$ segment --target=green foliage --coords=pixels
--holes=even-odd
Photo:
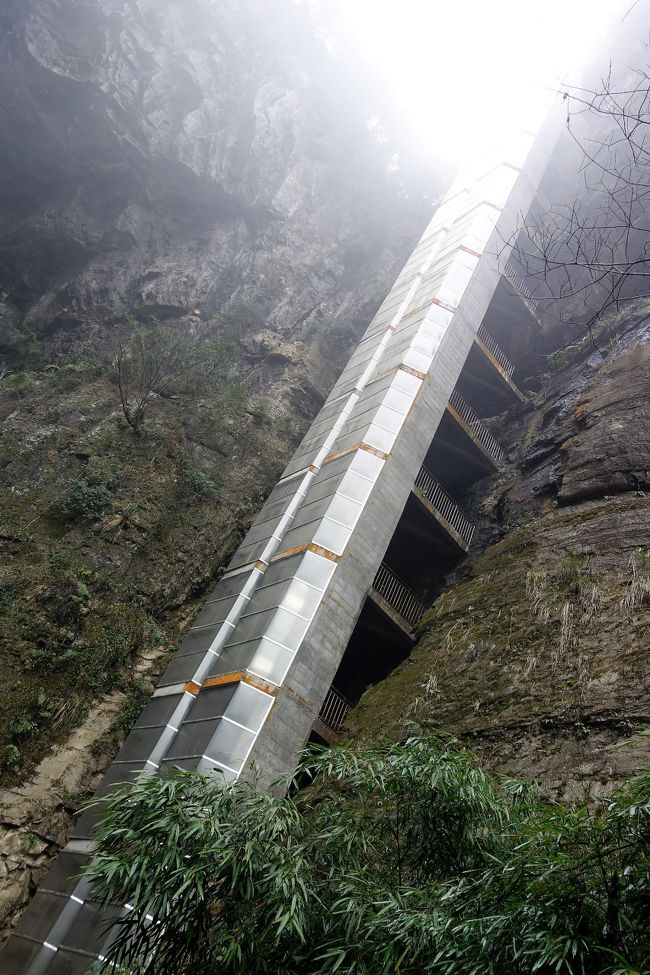
[[[10,332],[5,344],[8,356],[22,365],[27,365],[33,368],[42,365],[47,357],[43,342],[42,337],[31,329],[25,323]]]
[[[13,768],[20,760],[21,754],[19,749],[15,744],[11,743],[4,746],[0,751],[0,770],[5,772]]]
[[[175,494],[177,501],[200,500],[208,499],[217,495],[219,491],[218,484],[203,471],[192,466],[187,460],[183,460],[178,469]]]
[[[135,433],[139,433],[155,397],[181,396],[196,398],[225,384],[229,373],[233,348],[227,343],[215,340],[204,334],[194,334],[181,328],[164,325],[155,320],[149,323],[140,322],[133,315],[125,314],[127,332],[117,331],[111,338],[113,349],[113,369],[111,376],[117,387],[124,418]]]
[[[62,521],[69,522],[98,519],[111,500],[111,492],[105,481],[91,478],[79,478],[71,482],[66,493],[51,505],[51,513]]]
[[[642,774],[623,791],[594,809],[569,810],[538,802],[527,787],[483,774],[471,756],[444,740],[429,738],[383,748],[334,748],[309,757],[299,772],[314,783],[298,792],[258,791],[253,783],[240,782],[227,788],[219,778],[177,770],[163,779],[150,776],[97,800],[103,808],[96,859],[89,869],[102,901],[128,905],[109,959],[141,973],[272,973],[276,975],[422,975],[542,975],[641,972],[649,954],[648,909],[650,894],[650,775]]]

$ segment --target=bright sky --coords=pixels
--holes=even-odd
[[[462,162],[475,150],[479,139],[488,150],[499,141],[499,130],[526,116],[530,95],[526,81],[557,87],[564,80],[576,80],[590,50],[604,41],[608,28],[617,24],[634,0],[343,0],[340,5],[347,32],[352,34],[361,51],[389,77],[399,103],[422,132],[423,143],[430,145],[435,153]]]

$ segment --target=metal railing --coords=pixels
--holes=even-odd
[[[419,598],[386,564],[382,563],[375,577],[372,588],[378,594],[405,620],[412,626],[416,624],[425,610],[425,605]]]
[[[508,377],[509,378],[514,374],[514,366],[494,339],[486,330],[482,324],[478,329],[477,337],[482,343],[491,355],[497,362]]]
[[[436,510],[455,531],[469,547],[475,527],[445,490],[433,477],[425,467],[421,467],[414,484],[430,502]]]
[[[497,466],[504,460],[504,452],[488,428],[455,388],[449,398],[449,404],[471,431]]]
[[[352,704],[335,688],[331,686],[320,709],[319,716],[322,722],[333,731],[337,733],[339,732],[352,708]]]
[[[521,274],[516,268],[511,259],[507,260],[503,276],[527,305],[528,305],[533,312],[537,312],[538,301],[532,293]]]

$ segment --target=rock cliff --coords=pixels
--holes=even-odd
[[[650,723],[650,496],[648,489],[650,454],[650,306],[642,300],[609,321],[598,352],[587,339],[561,358],[550,356],[548,370],[535,377],[540,388],[528,402],[493,420],[495,431],[508,452],[508,462],[498,474],[477,484],[467,503],[473,505],[478,527],[475,550],[420,623],[420,638],[410,658],[381,684],[369,690],[349,719],[350,730],[361,737],[402,736],[417,728],[436,728],[459,736],[494,768],[525,779],[537,779],[560,798],[573,801],[605,791],[648,758],[647,739],[634,734]]]
[[[4,502],[0,522],[0,765],[6,789],[0,796],[0,915],[7,916],[26,901],[51,854],[65,838],[71,816],[113,754],[156,676],[282,469],[419,234],[439,185],[429,185],[427,195],[389,167],[390,146],[379,143],[366,124],[372,107],[352,94],[348,63],[330,58],[301,9],[283,0],[156,2],[152,0],[8,0],[0,16],[1,151],[0,156],[0,455]],[[125,311],[185,335],[204,334],[230,352],[223,388],[155,397],[140,436],[129,430],[121,413],[105,337],[119,326]]]
[[[7,0],[0,16],[0,120],[5,142],[0,157],[0,468],[4,505],[0,518],[0,769],[5,787],[0,796],[0,918],[9,919],[24,905],[65,836],[79,803],[94,786],[201,601],[235,548],[423,228],[439,182],[423,194],[413,173],[390,171],[390,147],[379,144],[365,125],[373,106],[351,94],[349,66],[328,56],[303,13],[287,0],[183,0]],[[556,334],[521,335],[516,357],[525,362],[530,401],[491,421],[509,456],[505,467],[463,499],[479,523],[474,549],[423,620],[415,652],[387,680],[368,691],[348,721],[352,735],[402,737],[415,728],[439,728],[460,736],[494,767],[527,778],[537,777],[563,799],[607,789],[648,755],[633,733],[650,721],[648,654],[650,614],[650,308],[642,301],[609,321],[599,340],[605,357],[585,342],[547,360],[538,358],[563,342]],[[106,335],[119,328],[125,311],[189,335],[203,333],[229,347],[231,360],[222,388],[155,397],[140,437],[125,424],[107,353]]]

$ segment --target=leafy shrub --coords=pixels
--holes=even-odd
[[[188,462],[184,462],[180,467],[177,482],[177,493],[184,498],[208,498],[218,494],[218,484],[203,471],[192,466]]]
[[[179,510],[190,504],[208,500],[219,496],[220,489],[218,483],[201,470],[192,466],[185,458],[178,465],[173,488],[171,495],[164,505],[165,514],[159,523],[158,528],[159,534],[165,534],[173,523],[168,523],[170,514]]]
[[[219,777],[178,770],[161,778],[147,777],[96,800],[105,812],[99,827],[97,855],[88,871],[95,880],[94,895],[113,905],[129,903],[103,969],[110,972],[114,961],[144,975],[253,973],[271,975],[571,975],[640,975],[649,956],[648,899],[650,888],[650,776],[647,772],[593,809],[571,810],[537,801],[527,786],[483,774],[472,757],[445,741],[429,737],[386,748],[332,748],[307,761],[300,770],[302,778],[316,777],[313,786],[288,794],[283,790],[257,791],[253,781],[226,786]]]
[[[51,513],[62,521],[71,522],[79,520],[97,520],[111,500],[111,491],[103,480],[88,478],[79,478],[71,482],[67,491],[64,495],[54,502],[50,509]]]

